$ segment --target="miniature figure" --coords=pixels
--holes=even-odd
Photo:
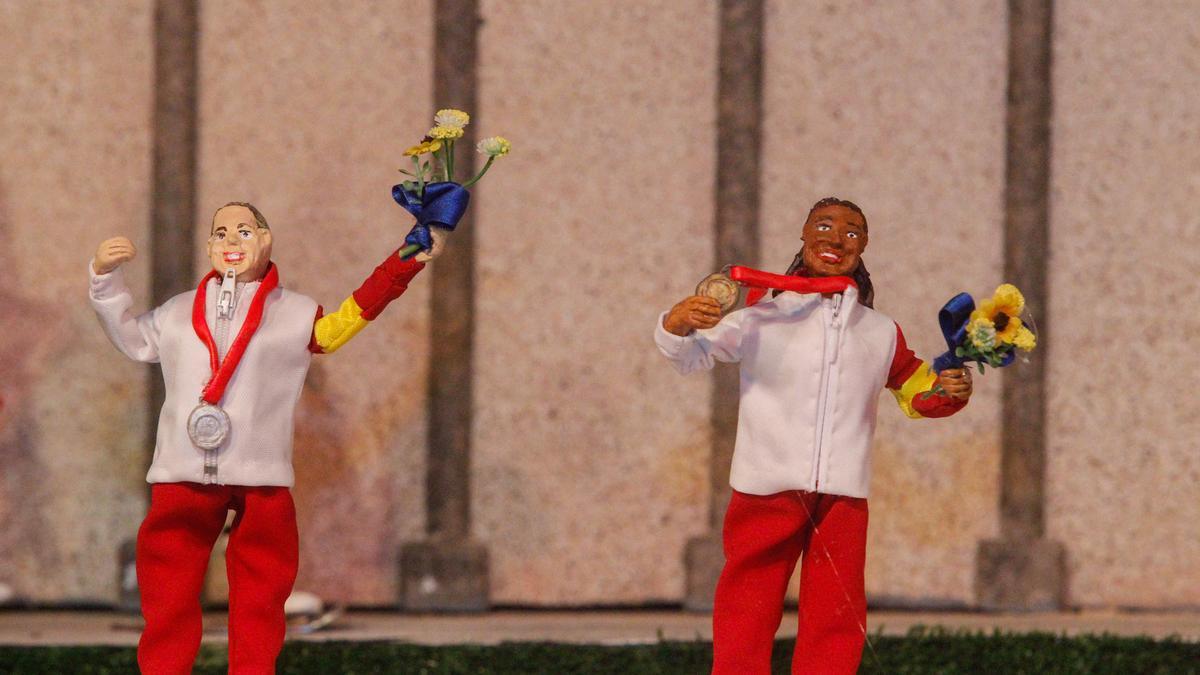
[[[730,480],[733,491],[724,523],[725,564],[716,591],[714,607],[714,674],[769,673],[773,639],[780,623],[787,585],[798,559],[802,559],[799,604],[799,624],[792,673],[856,673],[866,637],[865,560],[870,453],[880,389],[889,388],[908,417],[947,417],[965,406],[973,390],[969,372],[956,368],[936,373],[910,351],[896,322],[873,309],[873,286],[860,257],[868,242],[868,225],[861,209],[851,202],[828,197],[815,203],[804,224],[801,249],[785,277],[741,268],[735,278],[753,286],[745,308],[723,315],[721,301],[702,295],[688,297],[660,316],[654,335],[658,348],[682,374],[710,369],[716,361],[740,363],[741,391],[738,424]],[[766,288],[776,288],[773,296],[763,297]]]
[[[157,427],[157,443],[146,481],[152,484],[150,508],[137,536],[136,566],[145,626],[138,648],[138,665],[147,673],[190,673],[202,634],[200,594],[210,553],[225,524],[228,509],[236,511],[225,559],[229,583],[229,672],[272,673],[286,631],[284,605],[297,575],[298,555],[292,468],[293,417],[312,355],[335,352],[376,317],[444,247],[445,229],[432,222],[428,247],[408,261],[392,253],[335,312],[326,315],[314,300],[281,287],[279,268],[271,261],[272,231],[263,215],[249,203],[233,202],[220,207],[213,215],[207,249],[212,268],[195,291],[184,292],[139,317],[130,312],[133,301],[119,267],[137,254],[132,241],[120,236],[101,243],[90,266],[90,300],[111,342],[132,360],[161,363],[167,393]]]

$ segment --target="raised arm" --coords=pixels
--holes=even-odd
[[[952,415],[965,407],[972,393],[970,372],[962,369],[945,370],[939,376],[907,346],[903,333],[897,324],[896,348],[887,383],[901,408],[907,416],[914,419],[944,417]],[[931,393],[939,384],[941,388],[940,393]]]
[[[660,315],[655,330],[655,341],[660,352],[669,359],[677,370],[685,375],[695,371],[711,369],[716,361],[737,362],[741,360],[742,321],[744,312],[734,312],[721,319],[719,305],[714,299],[701,296],[691,296],[678,303],[670,310]]]
[[[353,294],[344,301],[336,312],[324,316],[320,308],[314,322],[313,333],[309,348],[314,353],[332,353],[341,347],[383,311],[390,302],[404,293],[409,283],[425,266],[424,260],[432,259],[426,254],[411,260],[402,260],[394,253],[381,263]]]
[[[89,266],[89,298],[107,336],[117,349],[130,358],[142,362],[159,362],[158,343],[160,328],[156,320],[158,309],[136,316],[131,312],[133,298],[124,280],[120,265],[136,257],[136,249],[128,238],[116,237],[102,242]]]

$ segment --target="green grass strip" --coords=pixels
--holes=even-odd
[[[547,643],[508,643],[496,646],[427,646],[390,642],[290,642],[285,645],[277,670],[284,674],[486,674],[576,673],[626,675],[706,674],[711,666],[711,642],[667,642],[630,646],[571,645]],[[1200,674],[1200,642],[1106,636],[1064,637],[1046,633],[1012,634],[980,634],[916,628],[904,637],[873,636],[874,653],[866,651],[860,673],[912,674],[1005,673],[1174,674]],[[135,649],[116,647],[0,647],[0,673],[28,674],[43,673],[111,674],[136,672]],[[227,665],[224,645],[204,646],[194,672],[201,675],[226,673]],[[772,664],[774,673],[788,673],[793,641],[777,641]]]

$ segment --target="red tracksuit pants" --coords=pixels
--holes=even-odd
[[[291,591],[298,567],[298,542],[294,504],[288,488],[203,485],[192,483],[161,483],[152,485],[151,507],[138,533],[136,563],[145,627],[138,646],[138,663],[143,674],[190,674],[201,641],[202,627],[200,596],[211,551],[224,526],[229,508],[236,512],[225,558],[229,585],[229,672],[241,675],[272,673],[286,630],[284,604]]]
[[[734,491],[726,514],[723,537],[726,562],[717,586],[714,607],[714,675],[768,675],[774,638],[780,624],[787,586],[798,559],[802,557],[799,602],[799,625],[792,665],[792,673],[854,674],[858,669],[865,639],[866,609],[864,575],[868,507],[866,499],[793,491],[759,497]]]

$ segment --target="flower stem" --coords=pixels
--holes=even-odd
[[[420,155],[414,155],[413,160],[418,183],[418,189],[417,194],[418,198],[423,198],[424,184],[424,173],[420,165]]]
[[[479,181],[486,173],[495,160],[496,156],[490,156],[484,166],[478,174],[462,185],[465,188],[469,187]]]
[[[399,250],[397,254],[400,259],[404,260],[420,251],[421,247],[416,244],[409,244]]]

